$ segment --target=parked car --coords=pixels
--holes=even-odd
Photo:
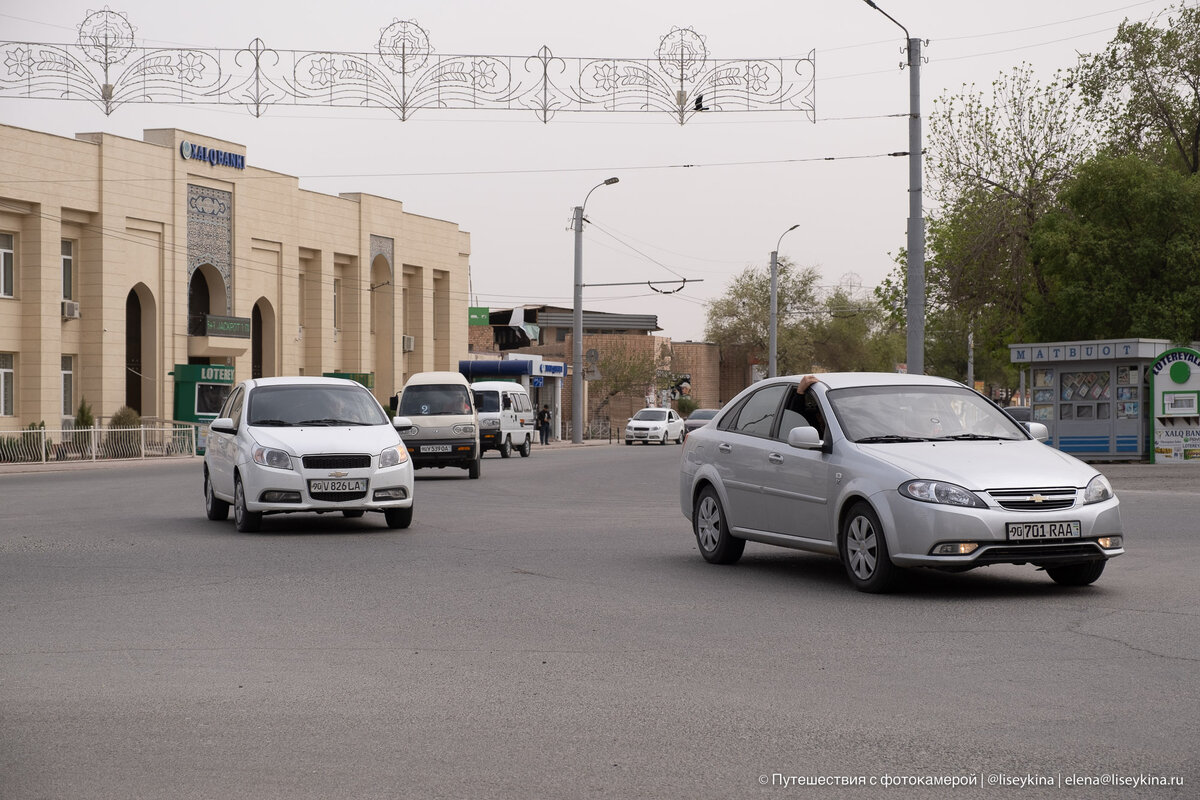
[[[703,408],[697,408],[684,421],[684,438],[692,431],[707,424],[719,413],[719,409]]]
[[[670,440],[678,443],[683,440],[684,421],[674,409],[660,408],[643,408],[628,420],[625,430],[624,440],[626,445],[630,445],[635,441],[646,443],[654,441],[664,445]]]
[[[247,532],[258,530],[265,514],[305,512],[339,512],[348,517],[361,517],[367,511],[383,513],[390,528],[407,528],[413,515],[413,467],[397,429],[412,424],[405,418],[390,418],[368,390],[352,380],[310,377],[278,377],[243,381],[232,390],[209,429],[203,469],[206,512],[209,520],[225,520],[232,504],[237,530]]]
[[[1003,409],[1010,417],[1019,422],[1024,423],[1032,421],[1032,409],[1028,406],[1008,406]]]
[[[893,587],[902,569],[919,566],[958,572],[989,564],[1029,564],[1043,569],[1059,585],[1082,586],[1098,580],[1108,560],[1124,553],[1119,503],[1108,480],[1094,468],[1045,444],[1047,427],[1031,421],[1028,431],[985,397],[959,383],[935,377],[882,373],[830,373],[806,388],[809,378],[783,377],[755,383],[730,402],[709,425],[696,429],[687,438],[681,460],[679,505],[690,521],[702,556],[711,563],[736,563],[748,540],[839,556],[851,583],[861,591],[880,592]]]

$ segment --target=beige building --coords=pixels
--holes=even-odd
[[[244,146],[174,129],[146,130],[143,142],[101,133],[80,134],[71,139],[0,125],[0,432],[44,421],[49,428],[72,416],[83,397],[99,419],[127,404],[149,418],[174,418],[174,365],[232,365],[234,380],[277,375],[366,374],[383,403],[414,371],[453,370],[466,354],[470,236],[454,223],[406,213],[399,201],[361,194],[326,195],[299,189],[298,178],[256,168]]]

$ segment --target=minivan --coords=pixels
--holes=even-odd
[[[406,382],[398,398],[398,414],[411,420],[412,425],[399,431],[416,469],[431,467],[457,467],[467,469],[471,480],[480,476],[480,456],[479,425],[471,387],[465,377],[458,372],[434,371],[413,374]]]
[[[470,384],[475,396],[480,426],[480,443],[482,451],[497,450],[503,458],[509,458],[514,448],[523,457],[528,457],[531,453],[535,420],[535,414],[526,389],[520,384],[509,381],[481,381]]]

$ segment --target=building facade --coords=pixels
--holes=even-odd
[[[279,375],[351,374],[360,377],[384,403],[414,372],[453,369],[467,353],[467,303],[470,239],[455,223],[408,214],[399,201],[362,194],[326,195],[300,189],[298,178],[254,167],[244,146],[174,129],[146,130],[143,142],[101,133],[80,134],[74,139],[0,125],[0,432],[44,421],[49,428],[72,416],[83,398],[100,419],[127,405],[149,419],[174,420],[176,365],[211,365],[232,368],[232,380]]]

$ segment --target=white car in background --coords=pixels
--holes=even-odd
[[[627,446],[638,440],[644,443],[655,442],[665,445],[669,441],[682,442],[684,434],[684,421],[675,410],[664,408],[642,408],[626,424],[624,439]]]
[[[306,512],[340,512],[347,517],[361,517],[367,511],[383,513],[390,528],[408,528],[413,514],[413,465],[396,429],[411,426],[411,421],[401,417],[390,418],[370,392],[355,381],[334,378],[292,377],[246,380],[235,387],[210,427],[203,467],[206,511],[209,520],[225,520],[232,504],[237,530],[247,532],[259,530],[263,514]]]

